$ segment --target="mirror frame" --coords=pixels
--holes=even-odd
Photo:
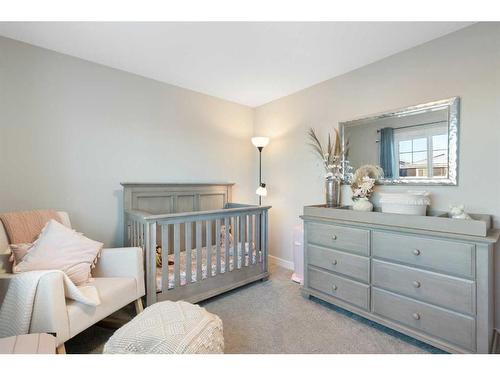
[[[448,108],[448,178],[430,179],[423,178],[418,180],[402,179],[393,178],[389,179],[383,178],[377,181],[377,184],[384,185],[458,185],[458,162],[459,140],[460,106],[460,97],[454,97],[446,99],[435,101],[381,113],[343,122],[339,122],[340,136],[342,147],[345,150],[345,128],[349,126],[353,126],[355,122],[373,120],[389,117],[403,117],[414,114],[427,112],[444,108]]]

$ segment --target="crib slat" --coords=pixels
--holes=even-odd
[[[129,220],[128,223],[127,227],[128,229],[127,236],[126,240],[127,240],[125,244],[128,246],[136,247],[134,246],[136,246],[134,242],[134,223],[136,223],[132,220]]]
[[[233,245],[233,269],[237,269],[239,268],[238,261],[240,256],[239,253],[239,223],[239,217],[235,216],[234,219],[233,234],[234,232]]]
[[[230,248],[229,250],[230,242],[229,244],[230,235],[229,231],[230,225],[230,221],[231,223],[230,217],[226,217],[224,218],[225,230],[225,240],[224,244],[225,252],[225,268],[224,272],[229,272],[230,256]]]
[[[196,225],[196,238],[197,260],[197,282],[201,282],[202,280],[202,222],[197,220]]]
[[[141,242],[141,229],[143,224],[141,224],[138,222],[134,222],[135,227],[136,243],[135,247],[136,246],[140,247],[144,249],[144,248]]]
[[[144,223],[136,222],[136,237],[137,235],[136,242],[136,246],[143,248],[145,251],[145,235],[144,237],[145,229],[145,225]]]
[[[150,266],[151,262],[150,261],[151,255],[149,251],[149,242],[144,250],[145,260],[145,267],[146,273],[145,277],[146,289],[146,302],[149,307],[151,301],[150,300],[150,277],[151,271]],[[148,232],[147,234],[148,241],[149,241],[150,237]],[[149,231],[149,225],[146,230]]]
[[[249,239],[248,232],[249,221],[248,223],[248,215],[244,215],[244,229],[243,233],[244,243],[242,244],[244,251],[243,249],[244,255],[244,266],[246,266],[250,265],[250,260],[247,264],[246,258],[250,255]]]
[[[169,284],[169,273],[168,256],[169,252],[168,246],[169,242],[168,233],[168,224],[161,224],[161,246],[162,252],[161,250],[162,268],[162,292],[168,290]]]
[[[249,243],[251,242],[250,235],[250,227],[251,215],[246,215],[246,242]]]
[[[126,245],[134,247],[136,246],[134,243],[134,222],[135,221],[129,220],[128,225],[128,235]]]
[[[240,240],[240,244],[238,247],[240,255],[239,256],[241,259],[241,263],[239,267],[237,268],[241,268],[245,267],[245,241],[246,223],[245,225],[246,216],[242,215],[238,218],[238,220],[240,224],[239,230],[240,228],[240,237],[239,235]]]
[[[221,245],[220,241],[221,237],[221,220],[216,218],[215,242],[216,244],[216,275],[220,274],[221,272]]]
[[[140,234],[141,232],[139,227],[143,225],[136,221],[135,220],[133,224],[134,226],[134,234],[135,240],[134,238],[135,245],[140,247],[143,248],[143,247],[140,241]]]
[[[246,236],[246,228],[247,222],[246,224],[247,217],[246,215],[242,215],[241,217],[240,215],[240,231],[241,235],[240,238],[241,242],[245,242],[247,241]]]
[[[254,258],[254,215],[249,215],[249,241],[248,239],[249,245],[249,265],[255,263]]]
[[[145,225],[136,221],[135,224],[135,232],[136,240],[135,238],[136,245],[134,246],[138,246],[144,249],[144,244],[142,240],[143,236],[143,226]]]
[[[140,227],[140,234],[141,238],[140,239],[141,247],[144,249],[146,249],[146,236],[145,236],[147,224],[141,224]]]
[[[186,284],[188,284],[192,282],[192,247],[193,249],[192,242],[192,222],[186,222],[185,225],[185,251],[186,257],[185,261],[186,267],[185,273],[186,271]]]
[[[255,217],[255,228],[256,234],[255,239],[256,245],[255,243],[256,251],[256,262],[260,264],[260,256],[259,254],[261,250],[261,214],[257,214]]]
[[[142,233],[142,227],[144,225],[136,221],[134,222],[135,238],[135,246],[140,246],[138,247],[144,248],[144,246],[142,242],[141,243]]]
[[[148,255],[148,266],[149,272],[147,275],[147,305],[149,306],[156,302],[156,222],[148,224],[147,230],[148,246],[146,254]]]
[[[263,214],[263,229],[262,227],[263,235],[263,244],[262,258],[263,268],[266,272],[268,269],[268,252],[269,248],[268,239],[268,211],[266,210]]]
[[[207,278],[212,277],[212,221],[207,219],[206,224],[206,237],[207,257]]]
[[[133,238],[134,244],[134,246],[138,246],[142,247],[140,243],[139,242],[140,235],[138,234],[140,233],[139,229],[139,225],[140,225],[137,221],[133,221],[134,239]]]
[[[239,238],[239,243],[240,243],[239,247],[239,251],[241,255],[241,268],[245,267],[244,266],[245,248],[245,244],[246,238],[245,233],[246,229],[245,228],[245,224],[246,216],[242,215],[239,218],[239,233],[240,231]]]
[[[134,240],[134,231],[135,221],[129,220],[128,225],[128,235],[126,244],[129,246],[135,247],[136,246]]]
[[[133,221],[132,224],[132,228],[134,233],[133,236],[134,245],[132,246],[141,247],[139,243],[139,223],[135,221]]]
[[[137,245],[145,250],[146,249],[145,236],[146,231],[145,228],[146,228],[146,224],[137,222],[137,230],[138,234]]]
[[[180,225],[181,224],[178,223],[174,224],[174,268],[175,286],[178,287],[180,286]]]
[[[135,223],[134,221],[135,231],[135,246],[142,247],[144,250],[144,246],[143,248],[140,240],[141,238],[141,233],[140,226],[138,226],[143,224],[138,224],[140,223],[136,221]]]

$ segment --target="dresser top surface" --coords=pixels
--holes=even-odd
[[[367,212],[357,211],[347,208],[330,208],[323,205],[304,206],[304,215],[300,217],[305,220],[333,220],[347,224],[351,223],[356,225],[378,229],[383,229],[398,230],[420,234],[432,234],[438,236],[455,238],[469,241],[495,243],[499,240],[500,234],[500,229],[491,229],[491,216],[480,214],[472,215],[475,220],[470,220],[452,219],[439,214],[439,213],[432,216],[420,216],[374,212]]]

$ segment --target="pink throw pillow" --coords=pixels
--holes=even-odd
[[[101,251],[103,244],[88,238],[65,226],[54,220],[50,220],[46,225],[38,238],[29,249],[20,262],[13,267],[13,271],[16,273],[38,270],[51,270],[56,269],[65,272],[72,281],[77,285],[89,281],[91,267]]]

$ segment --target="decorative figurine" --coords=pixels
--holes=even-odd
[[[461,205],[451,206],[450,207],[450,214],[451,218],[456,219],[470,220],[472,219],[469,214],[468,214],[464,211],[465,207],[463,204],[459,204]]]

